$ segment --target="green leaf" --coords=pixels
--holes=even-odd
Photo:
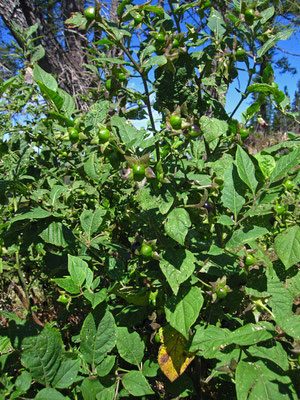
[[[52,207],[58,207],[60,203],[59,200],[59,199],[66,191],[66,187],[61,185],[54,185],[51,190],[50,195],[51,203]]]
[[[190,251],[181,249],[174,249],[164,254],[160,262],[160,266],[161,270],[165,276],[174,294],[177,295],[180,285],[188,279],[192,274],[194,272],[196,259],[194,255]]]
[[[236,221],[239,213],[245,202],[245,200],[241,193],[244,193],[243,188],[243,183],[240,178],[238,174],[236,166],[232,164],[224,171],[224,187],[222,193],[221,200],[224,206],[230,210],[234,215]]]
[[[100,176],[101,176],[101,172],[100,163],[97,157],[97,153],[96,152],[92,152],[85,163],[84,164],[84,170],[87,175],[94,180],[94,181],[99,182]]]
[[[283,370],[288,370],[289,366],[288,356],[287,352],[283,348],[282,344],[275,340],[260,344],[256,346],[252,346],[248,348],[248,352],[250,353],[252,357],[260,358],[264,358],[274,362]]]
[[[65,91],[61,89],[58,89],[58,93],[63,100],[63,103],[60,109],[65,113],[68,115],[72,115],[76,109],[76,105],[74,100],[72,96],[70,94]]]
[[[90,239],[93,234],[97,231],[101,224],[103,220],[102,216],[103,217],[106,213],[106,210],[100,209],[98,209],[94,211],[90,210],[84,210],[80,217],[81,226]]]
[[[9,86],[11,86],[12,83],[16,80],[17,76],[14,76],[1,83],[0,92],[0,98],[6,90],[7,88],[8,90]]]
[[[25,337],[22,342],[22,347],[21,360],[23,365],[30,370],[33,379],[40,383],[48,386],[55,376],[60,364],[62,352],[62,341],[60,333],[56,328],[45,327],[39,335]]]
[[[34,63],[38,61],[43,58],[45,54],[45,49],[41,46],[43,45],[38,45],[38,46],[34,48],[31,54],[31,62]]]
[[[287,155],[283,156],[277,161],[276,166],[272,173],[271,174],[270,179],[270,183],[274,182],[284,177],[299,164],[300,152],[300,146],[292,151]]]
[[[40,89],[42,94],[56,109],[56,111],[60,111],[63,105],[63,98],[54,90],[48,88],[44,83],[37,80],[36,81]]]
[[[55,400],[69,400],[71,399],[67,396],[65,396],[53,388],[44,388],[40,390],[34,399],[37,400],[50,400],[48,399]]]
[[[35,65],[33,69],[33,77],[36,82],[38,82],[37,81],[41,83],[47,88],[55,92],[58,88],[58,85],[54,77],[50,74],[45,71],[40,67],[36,64]]]
[[[226,31],[226,25],[224,21],[220,12],[212,8],[211,11],[210,15],[207,22],[208,27],[210,28],[214,36],[218,39],[222,38],[222,37]]]
[[[27,371],[23,371],[17,378],[15,382],[16,389],[23,392],[24,393],[26,393],[29,388],[31,387],[32,379],[32,378],[29,372]]]
[[[241,327],[230,333],[227,339],[228,343],[229,344],[233,343],[242,346],[249,346],[272,338],[275,336],[276,332],[273,325],[267,322],[260,322],[255,324],[249,323]]]
[[[80,350],[85,361],[92,365],[93,369],[104,359],[108,352],[112,350],[116,343],[116,328],[114,318],[110,312],[96,309],[89,313],[84,322],[80,334],[81,339]]]
[[[94,134],[98,131],[99,128],[98,128],[97,124],[101,124],[104,123],[104,122],[107,117],[110,105],[109,101],[105,101],[101,100],[92,105],[89,110],[87,114],[86,113],[85,125],[87,128],[91,128],[91,133]]]
[[[177,296],[173,296],[168,299],[165,306],[165,310],[166,318],[170,325],[183,335],[187,340],[189,337],[189,330],[196,320],[200,312],[204,300],[200,288],[194,286],[188,289],[184,288],[185,289],[180,290]]]
[[[203,133],[205,140],[209,143],[213,142],[213,141],[227,132],[228,128],[228,124],[226,121],[217,119],[218,118],[213,118],[205,116],[200,117],[200,127]]]
[[[188,213],[185,209],[179,208],[175,208],[168,214],[165,225],[165,230],[168,236],[169,236],[183,246],[184,246],[185,238],[188,232],[188,228],[191,226],[191,222],[190,217]]]
[[[198,325],[196,329],[195,333],[192,339],[188,350],[191,352],[196,352],[205,358],[217,358],[220,351],[220,346],[226,344],[228,335],[231,334],[229,330],[225,328],[219,328],[213,325],[208,325],[207,327]]]
[[[272,277],[268,277],[267,286],[267,291],[271,294],[270,303],[275,319],[276,324],[287,334],[295,339],[300,340],[300,315],[292,314],[293,300],[293,296],[292,294],[277,277],[274,273]]]
[[[52,222],[48,227],[41,232],[39,236],[47,243],[49,243],[59,247],[63,247],[64,248],[68,246],[69,244],[73,239],[72,232],[64,225],[60,222]]]
[[[20,214],[10,220],[11,223],[13,223],[17,221],[29,219],[41,219],[49,217],[53,215],[49,212],[45,210],[40,208],[37,208],[23,214]]]
[[[262,57],[268,50],[275,46],[276,43],[281,40],[285,40],[289,38],[292,34],[295,31],[292,29],[287,29],[289,30],[284,30],[279,32],[274,36],[264,43],[264,45],[258,50],[257,55],[258,58]]]
[[[109,374],[115,364],[116,355],[108,355],[97,367],[96,371],[98,376],[103,377]]]
[[[142,396],[154,394],[154,393],[146,379],[143,374],[139,371],[131,371],[126,374],[123,377],[122,381],[123,385],[125,388],[131,395],[136,396]]]
[[[255,168],[250,158],[244,150],[238,145],[237,148],[236,157],[236,161],[238,173],[240,177],[243,181],[251,190],[254,195],[258,183],[255,176]]]
[[[253,239],[256,239],[268,233],[268,229],[263,227],[258,226],[254,226],[250,225],[252,226],[245,226],[245,227],[233,232],[233,234],[227,243],[226,246],[227,249],[234,249],[249,241]]]
[[[129,332],[127,327],[117,327],[117,348],[120,355],[124,360],[131,364],[138,366],[142,360],[144,355],[145,345],[139,334],[136,332]]]
[[[76,285],[81,286],[86,278],[88,266],[88,264],[83,260],[79,257],[68,255],[68,270],[70,274],[72,279],[75,283]]]
[[[81,360],[78,359],[74,360],[63,360],[52,382],[52,386],[56,388],[63,389],[70,387],[76,380],[79,371],[80,365],[80,361]]]
[[[91,304],[93,309],[94,309],[101,303],[107,299],[107,290],[108,289],[104,288],[99,291],[100,292],[93,293],[87,290],[83,293],[85,298],[89,300]]]
[[[135,145],[138,140],[141,133],[129,122],[125,119],[127,118],[117,116],[113,116],[111,119],[111,124],[115,129],[122,142],[126,145],[126,149],[131,148],[135,149]]]
[[[48,114],[49,118],[54,119],[55,119],[61,123],[62,125],[66,125],[66,126],[70,127],[74,126],[74,121],[68,118],[64,115],[53,111],[48,111]]]
[[[72,280],[74,279],[69,278],[65,277],[67,278],[58,278],[54,279],[54,282],[58,284],[58,285],[69,293],[72,294],[76,294],[80,293],[80,289],[78,285]]]
[[[268,179],[271,173],[272,173],[276,166],[276,162],[274,158],[270,155],[266,155],[259,153],[254,156],[257,159],[260,169],[262,172],[264,176],[264,177]]]
[[[295,264],[300,261],[300,226],[294,226],[290,227],[283,232],[277,235],[275,239],[275,243],[274,247],[277,255],[284,265],[287,270],[289,268]]]
[[[150,67],[156,65],[161,66],[166,64],[167,63],[167,59],[166,57],[162,55],[163,56],[156,56],[152,57],[145,62],[142,66],[142,68],[145,68]]]
[[[291,380],[280,367],[268,360],[251,359],[248,361],[240,361],[237,367],[235,376],[237,397],[238,400],[252,400],[263,399],[267,400],[292,399],[296,400],[297,396],[291,384]]]

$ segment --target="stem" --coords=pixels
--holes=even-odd
[[[174,7],[173,6],[172,1],[168,0],[168,3],[171,10],[171,12],[174,18],[178,32],[179,34],[181,31],[181,30],[179,22],[176,15],[174,11]]]
[[[141,68],[134,59],[131,54],[121,41],[120,45],[122,49],[132,63],[137,72],[139,73],[142,79],[143,84],[146,96],[146,98],[144,101],[147,107],[148,113],[150,120],[151,126],[155,136],[157,132],[155,126],[152,110],[150,100],[150,96],[148,87],[147,80],[144,74],[144,69]],[[156,154],[157,162],[161,161],[160,160],[160,156],[159,145],[157,141],[155,144],[156,150]]]
[[[16,253],[16,267],[20,282],[24,292],[26,300],[27,305],[27,309],[30,314],[31,314],[31,306],[30,301],[28,288],[20,265],[20,259],[19,250],[17,250]]]
[[[236,112],[240,106],[243,101],[248,97],[249,93],[247,94],[243,93],[240,100],[235,108],[231,114],[228,120],[228,123],[232,118],[233,116]],[[253,72],[249,73],[249,78],[246,87],[245,92],[246,92],[248,87],[249,87],[253,74]],[[252,70],[255,70],[256,63],[255,65],[254,63],[254,68],[253,66]]]

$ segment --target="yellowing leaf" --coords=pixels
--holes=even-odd
[[[184,349],[187,341],[182,334],[181,334],[169,325],[165,327],[160,329],[159,334],[162,341],[162,344],[159,350],[158,359],[158,363],[162,371],[171,382],[174,382],[183,373],[194,358],[194,355],[185,351]]]

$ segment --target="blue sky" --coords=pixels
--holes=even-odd
[[[286,85],[291,98],[291,102],[293,101],[294,95],[297,88],[297,83],[300,78],[300,57],[290,54],[289,53],[300,53],[300,47],[299,32],[294,34],[287,40],[278,42],[277,46],[285,50],[288,54],[277,51],[276,59],[286,55],[291,65],[297,69],[297,74],[293,75],[289,73],[280,74],[280,71],[274,69],[275,75],[275,81],[282,91]],[[240,99],[240,95],[236,90],[238,87],[242,92],[245,88],[246,83],[248,79],[248,73],[240,71],[239,76],[230,86],[227,95],[227,100],[226,109],[229,114],[233,110]],[[235,118],[240,119],[241,114],[247,107],[252,99],[249,98],[244,101],[235,115]],[[7,34],[7,30],[1,22],[0,26],[2,37],[5,41],[10,41],[11,37]],[[142,90],[140,80],[136,79],[130,82],[129,86]],[[145,2],[141,0],[137,0],[136,3],[141,4]],[[246,65],[243,63],[238,64],[242,68]],[[159,118],[158,114],[155,111],[155,117]],[[140,125],[140,123],[136,124],[137,120],[134,125]]]

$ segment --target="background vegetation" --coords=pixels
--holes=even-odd
[[[152,399],[299,399],[300,329],[299,304],[300,283],[299,172],[299,86],[291,105],[287,90],[282,92],[274,80],[274,68],[295,72],[287,58],[278,59],[278,42],[289,38],[297,27],[297,3],[273,1],[212,1],[143,3],[139,5],[126,0],[119,4],[85,6],[83,1],[32,2],[0,1],[0,13],[15,41],[8,44],[4,36],[1,49],[0,234],[1,309],[0,314],[0,399]],[[248,76],[240,91],[240,99],[231,113],[226,112],[226,92],[241,71]],[[234,117],[245,101],[251,102],[239,121]],[[145,118],[145,128],[137,128]]]

